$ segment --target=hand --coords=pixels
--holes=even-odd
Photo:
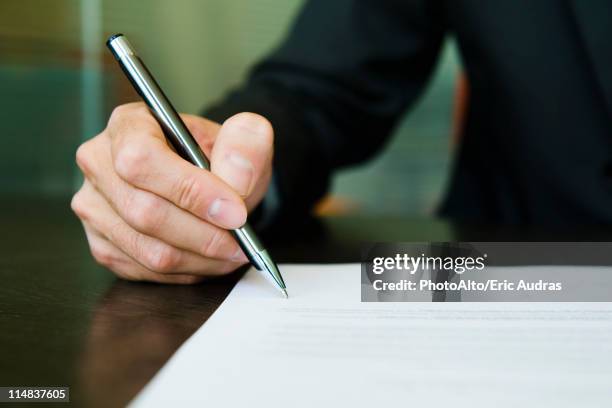
[[[248,212],[262,200],[270,182],[273,151],[273,130],[267,119],[252,113],[240,113],[228,119],[223,125],[192,115],[180,115],[211,163],[211,171],[202,170],[179,157],[167,144],[161,129],[144,104],[134,103],[116,107],[105,130],[79,147],[76,156],[77,163],[85,178],[83,185],[73,198],[71,206],[83,224],[92,254],[96,260],[122,278],[170,283],[195,283],[208,276],[229,273],[248,261],[229,231],[245,224]]]

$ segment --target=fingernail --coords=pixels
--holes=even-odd
[[[227,165],[222,175],[222,179],[234,189],[239,194],[244,197],[248,196],[253,177],[254,169],[252,162],[241,155],[233,152],[227,156]]]
[[[208,215],[214,223],[227,229],[233,229],[241,227],[246,222],[246,212],[244,207],[231,201],[223,199],[215,199],[208,208]]]
[[[234,254],[231,258],[231,261],[238,262],[248,262],[248,259],[241,249],[239,248]]]

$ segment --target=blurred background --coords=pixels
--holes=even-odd
[[[126,33],[135,45],[179,111],[196,113],[234,87],[238,87],[252,64],[272,50],[280,41],[305,0],[0,0],[0,194],[5,197],[15,194],[69,196],[78,187],[80,180],[74,162],[74,154],[80,142],[101,132],[114,105],[138,99],[104,46],[105,39],[114,32]],[[445,48],[433,79],[425,94],[402,122],[384,153],[362,166],[343,171],[335,177],[332,192],[318,210],[327,213],[361,212],[376,215],[424,215],[433,213],[445,186],[452,153],[453,113],[459,70],[457,52],[450,40]]]

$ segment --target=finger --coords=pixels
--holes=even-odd
[[[206,156],[206,157],[210,158],[212,149],[221,126],[219,123],[198,116],[186,114],[180,114],[180,116],[191,133]]]
[[[164,198],[187,211],[224,229],[235,229],[245,224],[247,212],[244,202],[226,183],[216,176],[189,163],[171,151],[164,141],[151,135],[151,132],[133,132],[128,129],[122,132],[113,131],[111,138],[111,147],[114,169],[123,180],[130,184]]]
[[[225,121],[218,134],[211,153],[211,170],[235,190],[239,194],[245,198],[252,193],[257,181],[270,170],[273,151],[273,129],[268,120],[257,114],[244,112],[233,116]]]
[[[134,229],[144,234],[158,239],[178,248],[190,251],[208,258],[246,262],[247,260],[235,239],[225,230],[203,220],[150,192],[135,188],[124,181],[113,172],[104,171],[102,163],[110,162],[110,149],[103,144],[110,144],[110,140],[106,138],[88,142],[94,145],[90,148],[97,152],[99,161],[93,160],[88,167],[89,173],[87,177],[93,185],[106,199],[121,218]],[[108,155],[107,160],[103,160],[102,155]],[[100,178],[97,174],[104,174]]]
[[[134,102],[115,107],[110,115],[107,128],[111,136],[123,134],[146,134],[160,141],[164,141],[165,139],[163,132],[155,118],[152,115],[146,105],[142,102]]]
[[[116,201],[113,206],[122,219],[135,230],[146,235],[156,238],[173,246],[209,258],[223,260],[247,262],[246,258],[237,242],[228,231],[205,221],[176,206],[168,201],[149,192],[131,187],[131,186],[119,179],[115,184],[111,195]]]
[[[181,250],[155,238],[143,234],[133,229],[115,213],[113,209],[87,180],[73,201],[73,207],[81,219],[87,222],[107,239],[148,270],[160,273],[185,273],[201,275],[216,275],[228,273],[236,269],[243,262],[229,262],[206,258],[188,251]]]
[[[88,223],[83,223],[84,227],[92,254],[98,263],[113,271],[119,277],[123,279],[135,281],[151,281],[160,283],[183,284],[192,284],[200,282],[207,278],[203,276],[184,274],[163,274],[150,271],[146,269],[137,263],[92,228]]]
[[[142,102],[135,102],[117,106],[110,115],[108,126],[109,131],[113,134],[132,133],[141,133],[148,134],[162,141],[165,141],[165,137],[157,121],[152,115],[146,105]],[[221,125],[216,122],[195,115],[185,114],[180,114],[181,118],[204,152],[205,154],[209,155],[213,144]]]

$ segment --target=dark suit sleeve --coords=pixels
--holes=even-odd
[[[315,201],[326,192],[332,170],[364,161],[380,149],[400,116],[417,97],[425,84],[437,57],[444,34],[444,24],[435,0],[312,0],[305,4],[286,40],[277,50],[253,68],[246,84],[204,114],[220,123],[233,114],[244,111],[256,112],[268,118],[275,129],[275,147],[274,172],[282,215],[301,215],[310,210]]]

